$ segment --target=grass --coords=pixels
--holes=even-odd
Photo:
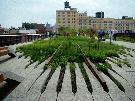
[[[135,42],[135,38],[134,37],[124,36],[119,36],[118,35],[117,40],[122,41],[134,43]]]
[[[18,50],[24,53],[25,56],[30,56],[33,61],[36,62],[34,61],[39,61],[40,63],[44,61],[50,56],[53,54],[53,53],[57,48],[60,44],[61,40],[62,39],[57,38],[59,39],[54,39],[45,41],[45,40],[36,41],[32,44],[22,46],[17,48],[17,50]]]
[[[80,46],[86,57],[90,58],[90,60],[94,63],[102,63],[104,64],[107,57],[119,57],[118,53],[125,53],[124,51],[124,47],[116,45],[102,42],[98,43],[98,41],[94,39],[86,37],[72,37],[74,36],[66,38],[62,37],[58,37],[54,39],[48,40],[44,40],[36,41],[32,44],[19,47],[18,50],[22,52],[23,52],[26,57],[29,56],[31,57],[32,61],[39,61],[39,63],[43,62],[44,61],[56,51],[59,45],[60,46],[62,42],[62,46],[61,47],[54,56],[53,60],[51,64],[51,67],[55,68],[54,69],[58,67],[58,65],[66,65],[68,61],[69,62],[71,63],[75,62],[80,63],[84,62],[84,58],[83,55],[77,45],[77,44],[80,45]],[[104,66],[96,65],[99,66],[99,69],[104,71],[105,69],[103,68],[107,68],[107,66],[103,67]]]
[[[71,79],[72,88],[72,92],[75,94],[77,91],[76,78],[75,67],[74,63],[70,63],[70,67]]]
[[[111,45],[108,43],[104,43],[102,42],[98,44],[97,40],[84,37],[83,38],[79,37],[80,38],[75,38],[76,41],[77,39],[76,43],[78,43],[82,49],[84,53],[86,56],[87,57],[89,57],[91,61],[95,63],[100,62],[105,62],[106,58],[109,57],[113,56],[118,57],[119,57],[118,52],[122,52],[123,50],[124,47],[116,45]],[[122,50],[120,50],[121,48]],[[73,41],[73,38],[72,39]]]
[[[118,41],[122,41],[134,43],[135,41],[135,37],[129,36],[127,36],[125,35],[126,36],[122,35],[120,36],[120,35],[116,37]],[[109,39],[109,35],[107,33],[104,37],[105,39]]]

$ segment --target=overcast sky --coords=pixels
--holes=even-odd
[[[52,23],[50,24],[54,25],[56,21],[56,10],[59,10],[64,9],[64,3],[66,0],[0,0],[0,24],[4,27],[8,27],[12,26],[16,27],[21,26],[22,22],[29,22],[46,23]],[[68,1],[70,2],[70,6],[74,8],[79,8],[77,9],[81,12],[87,11],[88,15],[91,16],[95,16],[95,12],[100,11],[104,11],[105,13],[105,17],[121,18],[121,16],[125,15],[133,17],[135,17],[135,0],[67,0]]]

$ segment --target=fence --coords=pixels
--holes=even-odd
[[[0,46],[2,47],[3,46],[7,46],[20,43],[29,42],[34,40],[46,38],[46,35],[42,34],[27,34],[23,35],[0,35]]]

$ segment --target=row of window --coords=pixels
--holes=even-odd
[[[129,27],[125,28],[124,27],[118,28],[117,27],[114,29],[119,30],[129,30],[130,28]]]
[[[114,22],[117,24],[122,23],[134,23],[135,25],[135,22],[133,22],[121,21],[117,22],[119,21]]]
[[[76,23],[76,21],[66,21],[69,23]],[[58,23],[61,23],[61,21],[58,21]],[[66,23],[64,20],[62,23]]]
[[[76,18],[68,18],[68,20],[73,19],[71,20],[76,20]],[[62,20],[67,20],[64,18],[62,18]],[[61,18],[58,18],[58,20],[61,20]]]
[[[107,21],[109,22],[105,21],[101,22],[97,21],[90,21],[93,23],[113,23],[113,21]]]
[[[71,24],[67,25],[58,25],[58,28],[63,27],[72,27],[70,26],[74,27],[73,26],[75,27],[75,25],[69,25]]]
[[[135,26],[135,24],[114,24],[117,26]]]
[[[57,12],[57,14],[76,14],[76,12]]]
[[[69,18],[70,17],[73,16],[71,17],[76,17],[76,15],[67,15]],[[62,16],[62,17],[66,17],[67,16],[66,15],[63,15]],[[56,15],[59,17],[62,15],[60,15]]]

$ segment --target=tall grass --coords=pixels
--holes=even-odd
[[[109,57],[119,57],[118,53],[122,53],[124,50],[122,46],[114,45],[113,44],[111,45],[108,43],[102,43],[104,42],[98,43],[98,41],[96,40],[91,38],[83,37],[75,37],[71,36],[73,37],[59,37],[54,39],[48,40],[43,40],[37,41],[32,44],[19,47],[20,51],[24,52],[24,55],[29,56],[30,56],[33,61],[39,61],[40,63],[44,61],[55,52],[55,51],[62,42],[62,46],[57,52],[54,56],[53,61],[51,64],[53,67],[58,67],[58,65],[66,65],[68,61],[69,62],[77,62],[79,63],[84,62],[84,59],[82,54],[80,50],[77,45],[78,44],[79,44],[82,50],[86,56],[86,57],[90,58],[90,60],[94,63],[105,63],[106,58]],[[102,67],[101,65],[100,68]]]

